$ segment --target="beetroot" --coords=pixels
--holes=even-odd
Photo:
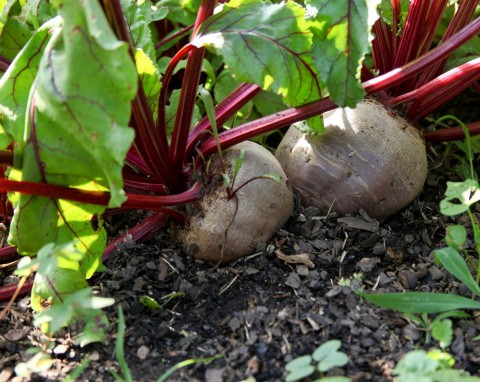
[[[232,179],[233,175],[233,163],[240,155],[240,150],[245,149],[245,155],[243,163],[236,177],[233,189],[235,196],[229,197],[223,184],[223,178],[218,174],[219,182],[212,184],[203,199],[195,203],[187,227],[177,231],[176,236],[184,245],[187,252],[199,259],[223,264],[253,253],[259,243],[265,242],[271,238],[275,232],[285,224],[293,211],[293,193],[286,181],[286,176],[280,165],[273,155],[265,148],[255,143],[247,141],[236,145],[225,151],[223,156],[224,166]],[[275,174],[281,178],[280,184],[270,178],[260,178],[268,173]],[[221,171],[218,156],[215,156],[213,166],[217,171]]]
[[[356,214],[361,208],[370,216],[382,221],[406,206],[421,192],[427,173],[427,160],[424,142],[419,132],[402,117],[389,110],[377,101],[365,100],[354,109],[348,108],[333,110],[324,114],[326,133],[316,136],[311,136],[303,134],[293,126],[288,131],[277,150],[276,157],[282,165],[291,183],[300,195],[305,206],[315,206],[327,211],[331,207],[341,214]]]

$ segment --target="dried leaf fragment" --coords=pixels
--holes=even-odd
[[[309,255],[305,253],[293,255],[286,255],[279,250],[275,250],[275,255],[281,260],[287,263],[292,264],[303,264],[312,269],[315,267],[314,263],[310,260]]]

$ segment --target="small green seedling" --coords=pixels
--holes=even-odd
[[[320,378],[316,379],[315,382],[349,382],[350,378],[338,376],[328,377],[322,377],[325,372],[335,367],[340,367],[346,365],[348,362],[348,356],[344,353],[337,350],[341,347],[341,342],[338,340],[330,340],[319,347],[314,351],[312,355],[305,355],[294,359],[288,363],[285,368],[288,373],[285,382],[292,382],[299,381],[316,373],[319,372]]]
[[[180,298],[186,295],[185,294],[184,292],[172,292],[162,297],[163,303],[160,303],[153,298],[147,295],[142,295],[139,299],[142,304],[146,307],[152,310],[159,310],[164,309],[167,304],[171,301],[177,298]]]
[[[480,152],[480,138],[476,136],[472,138],[466,125],[460,120],[454,116],[450,115],[445,115],[437,120],[436,124],[448,119],[451,119],[461,127],[465,136],[465,141],[452,141],[447,147],[445,155],[446,157],[451,151],[453,146],[456,146],[463,154],[463,156],[453,153],[453,156],[460,162],[455,168],[458,175],[462,177],[462,179],[469,179],[478,180],[478,177],[474,169],[474,156]]]
[[[409,382],[413,381],[430,382],[444,382],[448,381],[463,382],[480,382],[480,378],[471,376],[464,370],[453,369],[455,361],[453,357],[449,354],[438,350],[432,350],[428,352],[421,350],[415,350],[408,353],[399,361],[392,374],[397,376],[395,382]]]
[[[421,327],[426,333],[425,343],[429,344],[432,338],[438,341],[441,348],[443,349],[451,345],[453,337],[453,324],[449,317],[456,317],[465,318],[470,316],[466,313],[458,310],[445,312],[438,315],[432,319],[425,313],[417,315],[410,313],[405,313],[405,315],[408,319]]]

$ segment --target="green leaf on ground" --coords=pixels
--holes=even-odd
[[[473,277],[467,264],[463,258],[454,248],[450,247],[446,247],[435,251],[434,253],[435,259],[439,262],[454,276],[466,285],[472,292],[478,296],[480,296],[480,287],[476,281]]]
[[[338,340],[331,340],[326,342],[316,349],[312,355],[313,359],[318,363],[317,369],[321,372],[325,372],[329,370],[334,367],[338,367],[343,366],[348,363],[348,357],[345,353],[337,351],[341,348],[341,342]]]
[[[440,203],[440,209],[441,213],[447,216],[455,216],[465,212],[469,209],[470,206],[480,200],[480,187],[478,181],[470,179],[468,179],[463,182],[447,182],[447,189],[445,192],[445,198]]]
[[[444,320],[435,321],[432,325],[431,331],[432,337],[438,341],[441,348],[445,348],[451,345],[453,336],[452,321],[449,319],[442,319]]]
[[[315,372],[315,368],[312,364],[311,366],[312,358],[310,355],[306,355],[294,359],[286,364],[285,369],[288,373],[285,379],[286,382],[293,382],[298,381],[309,376]]]
[[[448,247],[451,247],[457,251],[461,253],[464,249],[465,244],[467,237],[467,233],[465,227],[461,225],[453,225],[447,227],[446,232],[445,241]]]
[[[376,294],[370,294],[363,291],[357,291],[358,294],[373,303],[384,308],[390,309],[406,313],[437,313],[459,309],[480,309],[480,301],[473,300],[465,297],[451,294],[440,294],[417,292],[394,293]]]

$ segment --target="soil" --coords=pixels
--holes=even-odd
[[[126,317],[125,354],[135,381],[154,381],[172,366],[187,359],[221,356],[208,364],[199,363],[177,370],[168,381],[284,381],[286,363],[296,357],[311,353],[326,340],[339,339],[350,360],[346,366],[332,369],[328,374],[349,376],[354,382],[393,382],[392,370],[400,358],[411,349],[439,347],[436,341],[427,343],[424,331],[406,319],[404,315],[376,307],[359,297],[354,291],[361,287],[368,291],[389,292],[410,290],[452,293],[469,296],[468,289],[435,264],[433,251],[444,246],[445,226],[457,222],[469,228],[468,217],[448,218],[441,215],[438,208],[447,180],[456,179],[452,164],[442,158],[444,148],[430,149],[430,172],[423,193],[406,209],[382,224],[361,215],[342,218],[311,208],[303,209],[298,201],[295,216],[267,243],[259,245],[255,254],[220,268],[188,258],[171,239],[168,231],[162,231],[150,242],[143,244],[128,242],[119,247],[108,263],[106,271],[93,278],[91,284],[100,296],[113,297],[122,307]],[[117,305],[105,309],[110,319],[107,342],[79,347],[72,342],[82,327],[75,325],[59,334],[49,342],[54,364],[50,370],[33,376],[36,381],[60,381],[84,359],[90,359],[89,365],[78,381],[114,381],[109,370],[120,371],[115,356],[117,325]],[[15,365],[30,358],[27,349],[47,340],[33,325],[28,296],[16,302],[0,325],[0,381],[19,381],[13,371]],[[447,349],[455,358],[457,367],[479,376],[480,364],[480,342],[473,340],[480,332],[480,319],[474,311],[468,319],[453,319],[453,342]],[[150,309],[139,301],[144,294],[164,305],[162,309]],[[0,283],[12,283],[11,270],[0,269]],[[474,245],[470,241],[467,248],[474,254]]]

